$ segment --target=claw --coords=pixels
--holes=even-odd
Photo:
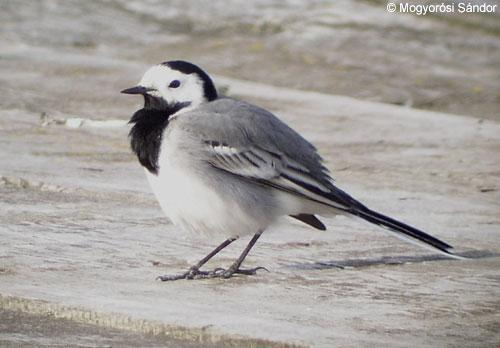
[[[227,271],[226,270],[222,276],[227,279],[233,276],[233,274],[255,275],[257,274],[257,271],[262,269],[268,272],[270,271],[264,267],[258,266],[260,267],[257,267],[249,269],[243,269],[239,268],[235,270],[231,270],[231,268],[230,267]]]
[[[172,281],[182,279],[186,279],[188,275],[189,271],[185,273],[180,275],[168,275],[158,276],[156,279],[156,280],[161,281]]]
[[[186,272],[178,275],[168,275],[158,276],[155,280],[164,281],[173,281],[183,279],[193,280],[198,279],[221,278],[227,279],[232,277],[235,274],[251,275],[255,275],[258,270],[264,270],[270,272],[267,268],[263,267],[257,267],[249,269],[239,269],[233,270],[231,267],[227,270],[223,268],[218,267],[211,271],[200,271],[199,269],[193,268]]]

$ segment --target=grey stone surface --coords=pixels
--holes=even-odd
[[[350,218],[327,219],[328,231],[320,233],[286,219],[266,233],[248,259],[247,266],[265,265],[272,272],[227,280],[183,281],[172,283],[154,282],[156,275],[184,270],[221,241],[209,237],[188,235],[172,226],[163,216],[147,186],[141,169],[127,147],[127,126],[96,127],[91,121],[70,129],[67,122],[41,122],[39,113],[16,109],[1,110],[1,188],[0,294],[16,298],[43,299],[53,306],[68,306],[96,313],[123,315],[131,320],[145,320],[153,326],[171,325],[192,338],[221,343],[230,336],[318,346],[365,346],[374,344],[392,346],[436,345],[443,346],[487,346],[498,342],[499,270],[499,186],[498,165],[500,124],[492,121],[413,110],[333,96],[299,92],[219,77],[215,80],[229,86],[231,92],[267,106],[318,145],[340,186],[372,207],[420,227],[453,244],[459,252],[488,251],[491,256],[461,261],[427,259],[427,252],[386,235],[378,228]],[[241,240],[220,254],[209,266],[226,266],[241,250],[247,241]],[[113,106],[131,112],[135,103],[126,98]],[[411,257],[401,265],[391,265],[390,257]],[[128,328],[121,319],[110,326],[117,328]],[[115,73],[127,76],[127,63]],[[335,263],[351,266],[340,270]]]
[[[91,77],[102,86],[111,84],[107,70],[112,68],[116,57],[151,63],[180,58],[196,62],[213,72],[242,79],[264,82],[269,84],[350,96],[361,99],[411,106],[432,110],[499,120],[500,101],[500,41],[499,0],[471,0],[467,2],[497,4],[497,12],[488,14],[475,13],[419,16],[400,13],[387,13],[385,0],[287,0],[234,1],[218,0],[165,1],[113,0],[37,0],[5,0],[0,3],[0,31],[3,65],[12,68],[2,72],[0,92],[11,96],[16,85],[24,87],[21,94],[27,101],[38,100],[45,91],[50,92],[50,103],[61,102],[57,97],[70,93],[76,93],[95,68],[99,73]],[[110,91],[103,91],[96,97],[102,110],[111,111],[104,99],[110,96]],[[74,114],[75,102],[65,99],[58,108]],[[76,77],[62,90],[53,90],[57,83],[69,76]],[[52,78],[44,84],[32,84],[33,79],[48,76]],[[17,105],[27,103],[12,97],[8,104]],[[48,69],[44,68],[47,60],[60,63]],[[22,56],[12,60],[16,53]]]
[[[160,335],[142,334],[124,330],[110,329],[102,326],[80,323],[70,319],[58,318],[51,314],[35,314],[24,311],[2,309],[0,313],[0,346],[5,348],[71,347],[101,348],[142,347],[146,348],[161,347],[191,348],[212,346],[205,344],[173,339]]]

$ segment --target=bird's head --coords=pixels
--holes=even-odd
[[[144,96],[146,109],[168,110],[179,109],[186,107],[195,107],[203,103],[211,101],[217,98],[217,92],[211,78],[201,69],[197,66],[188,62],[178,60],[176,61],[168,61],[152,67],[146,71],[138,85],[124,90],[120,93],[131,94],[140,94]]]

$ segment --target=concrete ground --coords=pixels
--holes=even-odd
[[[416,108],[500,120],[500,11],[489,13],[411,15],[403,13],[387,13],[387,0],[288,0],[242,1],[210,0],[133,1],[129,0],[17,0],[0,2],[0,39],[2,66],[11,65],[10,73],[0,76],[0,93],[11,96],[8,105],[18,105],[23,103],[9,94],[15,89],[27,100],[36,99],[43,85],[31,83],[47,74],[75,74],[78,86],[66,85],[64,93],[75,94],[93,69],[99,70],[97,80],[108,80],[108,70],[113,70],[113,57],[154,64],[167,60],[183,58],[209,69],[212,73],[279,86],[349,96],[359,99],[409,106]],[[72,101],[46,100],[63,102],[56,108],[75,114]],[[55,60],[60,63],[48,71],[42,68],[46,59]],[[469,0],[468,3],[484,3],[500,5],[500,0]],[[24,51],[23,59],[10,61],[13,51]],[[89,64],[88,58],[101,58],[99,65]],[[13,82],[28,81],[20,91]],[[60,94],[53,88],[49,88],[52,97]],[[106,107],[103,97],[99,107]]]
[[[371,207],[416,225],[455,246],[459,252],[472,257],[469,261],[435,258],[428,252],[388,236],[378,228],[351,218],[327,219],[328,231],[321,233],[286,219],[266,232],[245,264],[249,266],[264,266],[271,270],[252,277],[164,283],[154,281],[156,275],[182,271],[221,241],[201,236],[187,235],[166,221],[150,192],[143,173],[128,149],[125,121],[98,122],[13,109],[1,111],[0,123],[2,176],[1,185],[0,293],[2,309],[74,320],[78,322],[203,343],[247,345],[364,346],[491,346],[499,343],[499,244],[499,123],[492,121],[414,110],[334,96],[301,92],[217,77],[215,81],[229,88],[229,92],[268,107],[317,144],[339,185]],[[247,241],[241,239],[210,263],[209,267],[224,266],[240,253]],[[132,113],[141,101],[117,96],[117,103],[109,106]],[[116,68],[116,75],[126,74],[129,64]],[[13,332],[3,333],[1,338],[12,342]]]
[[[159,335],[137,333],[127,330],[112,329],[96,325],[82,323],[74,320],[55,317],[51,314],[35,314],[25,311],[3,309],[0,317],[0,346],[4,348],[67,347],[91,347],[95,348],[114,347],[118,348],[125,347],[143,347],[147,348],[160,347],[179,347],[183,348],[206,347],[211,345],[174,339]]]

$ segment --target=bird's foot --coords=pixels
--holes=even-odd
[[[247,269],[237,268],[232,266],[227,269],[221,268],[217,268],[211,271],[202,271],[195,267],[190,268],[187,272],[177,275],[167,275],[159,276],[155,279],[162,281],[173,281],[182,279],[186,279],[190,280],[195,279],[222,278],[226,279],[231,277],[236,274],[251,275],[255,275],[258,270],[265,270],[269,272],[266,268],[262,267],[258,267]]]
[[[194,266],[193,266],[186,272],[181,274],[175,275],[165,275],[159,276],[155,279],[162,281],[173,281],[183,279],[194,279],[199,276],[206,275],[210,272],[201,271],[198,267]],[[214,272],[218,269],[215,270],[211,272]]]
[[[259,266],[254,268],[245,269],[237,267],[238,268],[230,266],[227,270],[223,269],[219,269],[219,273],[215,275],[216,277],[225,278],[225,279],[230,278],[235,274],[252,275],[256,275],[258,270],[264,270],[268,272],[270,271],[264,267]]]

